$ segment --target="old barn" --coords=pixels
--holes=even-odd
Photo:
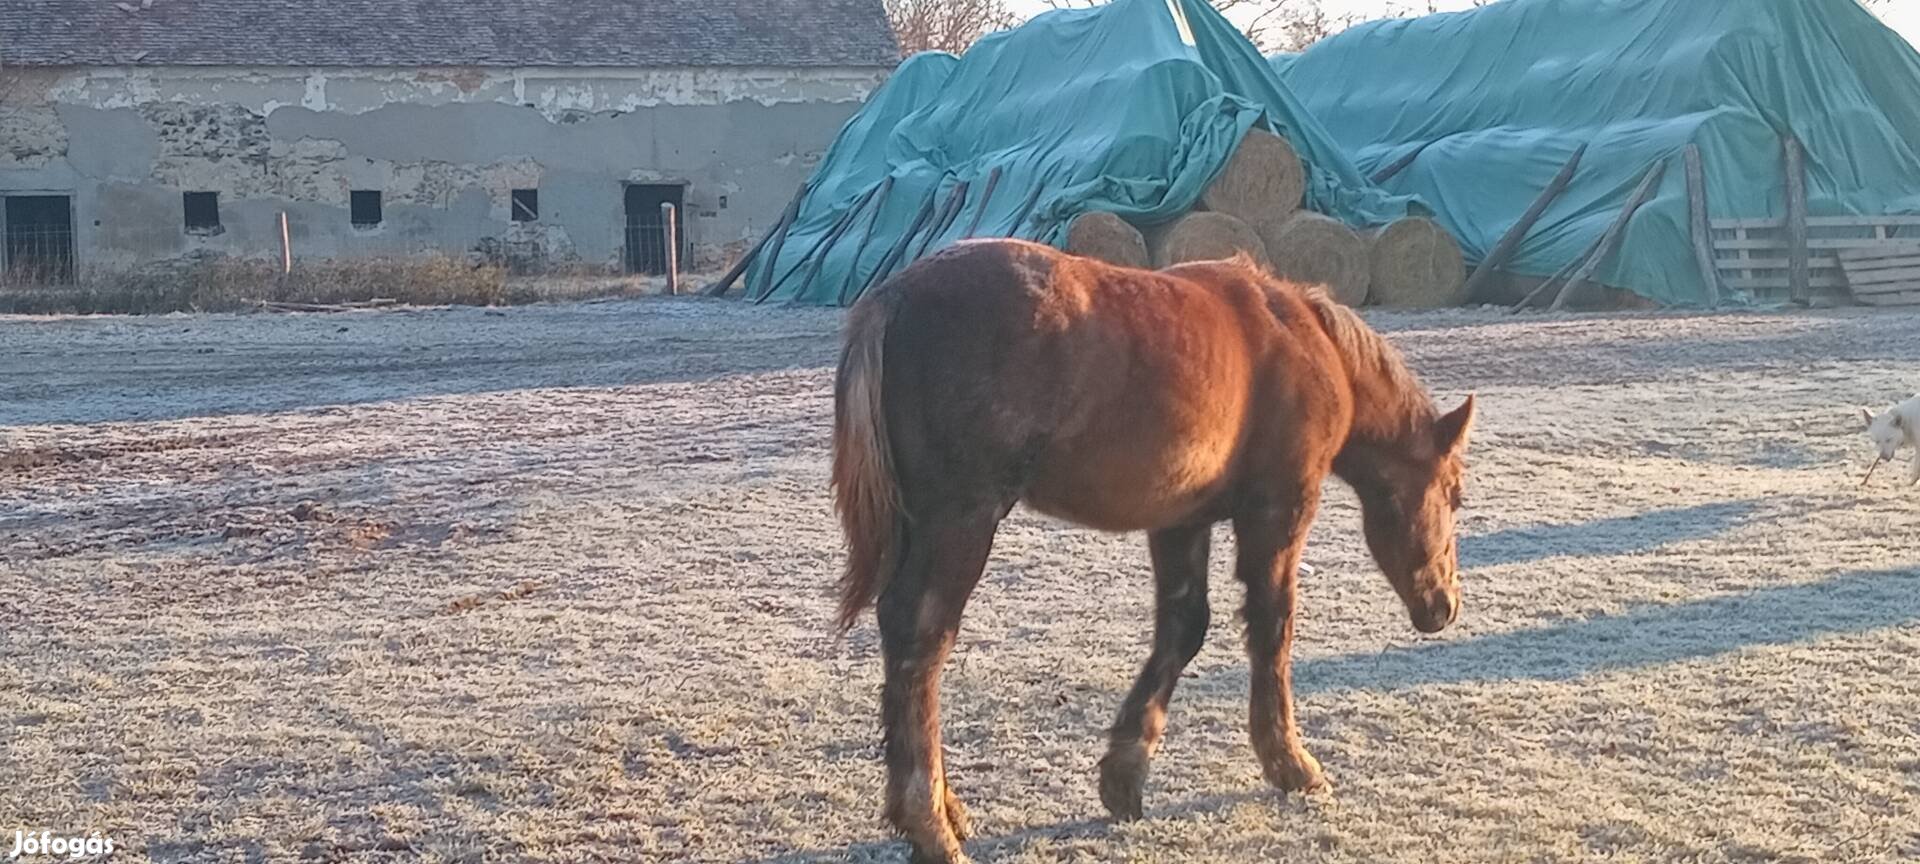
[[[349,0],[323,3],[289,0],[0,0],[0,256],[10,268],[71,271],[75,263],[124,267],[203,254],[278,256],[284,212],[292,246],[302,256],[336,257],[411,251],[508,251],[517,261],[643,270],[659,266],[661,203],[679,205],[683,254],[696,266],[721,261],[777,214],[841,126],[898,60],[880,0],[472,0]]]

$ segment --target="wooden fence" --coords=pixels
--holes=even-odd
[[[1920,246],[1920,216],[1806,217],[1807,290],[1841,301],[1866,300],[1855,295],[1887,293],[1858,291],[1850,282],[1842,258],[1884,258],[1887,254]],[[1727,288],[1746,292],[1762,302],[1796,299],[1793,281],[1793,241],[1786,218],[1776,219],[1716,219],[1711,221],[1713,257],[1720,283]],[[1914,278],[1910,291],[1920,291],[1920,278]]]

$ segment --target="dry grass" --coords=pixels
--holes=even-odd
[[[611,275],[593,269],[556,270],[535,275],[515,275],[505,268],[444,254],[425,254],[408,257],[301,261],[291,274],[281,275],[277,262],[220,257],[158,265],[141,269],[83,268],[71,284],[49,284],[43,281],[0,281],[0,314],[160,314],[176,312],[220,312],[252,310],[263,301],[328,305],[386,299],[413,306],[469,305],[476,306],[513,305],[659,292],[665,283],[658,278]],[[697,288],[700,276],[687,275],[683,281]]]
[[[18,827],[113,835],[125,858],[160,861],[904,861],[879,828],[876,637],[866,624],[842,641],[828,634],[840,550],[825,488],[835,314],[694,301],[624,301],[505,310],[405,310],[348,315],[0,320],[0,651],[0,837]],[[1462,541],[1469,605],[1457,632],[1420,638],[1366,559],[1351,495],[1333,489],[1312,541],[1298,674],[1305,734],[1337,785],[1333,797],[1283,801],[1263,788],[1243,733],[1245,687],[1226,537],[1215,556],[1215,633],[1180,688],[1141,824],[1104,825],[1092,780],[1102,732],[1144,653],[1151,591],[1141,540],[1075,530],[1017,512],[1005,527],[946,680],[948,762],[983,835],[971,848],[983,862],[1888,861],[1920,858],[1920,550],[1913,529],[1915,490],[1857,485],[1868,456],[1853,406],[1912,392],[1920,315],[1522,317],[1450,312],[1374,315],[1449,401],[1472,388],[1482,399]]]

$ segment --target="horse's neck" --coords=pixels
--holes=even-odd
[[[1352,383],[1354,415],[1348,439],[1366,444],[1390,447],[1407,444],[1417,435],[1426,433],[1435,422],[1435,411],[1423,394],[1417,390],[1411,374],[1402,367],[1395,356],[1352,358],[1348,360],[1349,378]]]

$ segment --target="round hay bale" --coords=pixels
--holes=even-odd
[[[1357,232],[1336,219],[1303,209],[1262,235],[1274,274],[1294,281],[1324,285],[1332,297],[1345,305],[1358,307],[1366,301],[1371,281],[1371,269],[1367,241]]]
[[[1302,206],[1306,182],[1304,168],[1294,149],[1285,138],[1259,129],[1247,133],[1221,173],[1201,196],[1200,209],[1235,216],[1263,233],[1275,228]]]
[[[1163,226],[1152,233],[1149,243],[1153,264],[1158,269],[1182,263],[1226,259],[1244,251],[1250,254],[1264,267],[1269,265],[1266,249],[1258,233],[1244,221],[1223,213],[1211,212],[1192,212]]]
[[[1371,273],[1370,297],[1380,305],[1409,308],[1434,308],[1462,305],[1465,301],[1465,266],[1459,245],[1443,227],[1426,218],[1408,217],[1368,232]]]
[[[1151,262],[1145,240],[1141,232],[1117,215],[1106,212],[1088,212],[1078,216],[1070,223],[1067,236],[1066,249],[1069,253],[1092,258],[1123,267],[1148,268]]]

